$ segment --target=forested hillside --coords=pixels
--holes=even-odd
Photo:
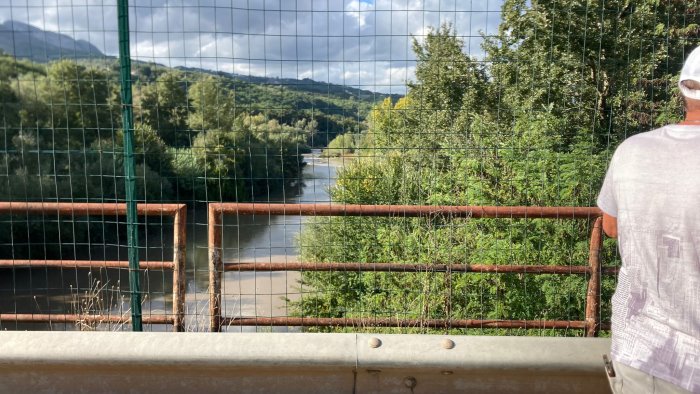
[[[698,26],[685,18],[691,11],[682,1],[639,1],[633,6],[622,0],[599,2],[574,1],[506,0],[498,35],[485,38],[483,60],[463,54],[463,43],[449,24],[432,30],[424,39],[414,41],[413,50],[418,60],[415,81],[409,85],[406,97],[393,104],[388,99],[373,109],[359,145],[361,158],[344,167],[332,192],[333,201],[345,204],[383,204],[593,206],[610,154],[625,137],[681,118],[682,108],[675,84],[686,53],[698,43]],[[590,220],[455,219],[439,216],[429,218],[319,218],[306,228],[299,242],[303,260],[321,262],[397,262],[430,264],[587,265]],[[367,272],[303,273],[302,285],[308,295],[295,304],[299,316],[434,319],[489,319],[580,320],[584,319],[586,278],[572,275],[464,274],[435,273],[428,270],[422,273],[377,273]],[[608,319],[612,280],[604,282],[603,319]],[[615,264],[615,248],[609,239],[604,250],[604,264]]]
[[[301,156],[312,146],[323,146],[337,134],[347,132],[357,133],[374,100],[388,97],[357,90],[359,97],[336,93],[320,94],[300,86],[270,85],[245,81],[230,75],[217,75],[200,70],[176,70],[153,64],[137,63],[133,71],[134,108],[139,199],[150,201],[250,201],[256,196],[263,196],[289,182],[298,182],[304,164]],[[3,54],[0,58],[0,102],[2,113],[2,153],[0,199],[19,201],[113,201],[124,196],[121,119],[117,62],[110,60],[65,60],[42,65]]]

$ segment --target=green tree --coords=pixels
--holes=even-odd
[[[213,129],[198,134],[193,143],[192,151],[196,161],[203,170],[202,176],[206,179],[206,183],[209,191],[207,195],[209,200],[222,200],[237,199],[245,200],[246,192],[246,181],[251,179],[250,174],[249,155],[245,148],[248,136],[232,131]]]
[[[171,71],[163,73],[152,83],[142,86],[140,97],[140,114],[142,121],[156,131],[169,146],[187,146],[191,145],[187,119],[189,108],[186,86],[181,73]]]
[[[508,107],[537,111],[553,102],[554,114],[567,120],[566,136],[577,135],[576,128],[582,128],[605,141],[596,141],[597,146],[608,147],[607,138],[612,138],[613,145],[627,135],[651,129],[656,125],[677,119],[681,114],[674,82],[688,49],[694,47],[692,37],[698,26],[695,20],[687,17],[695,6],[688,2],[676,0],[661,2],[650,0],[632,2],[628,0],[594,1],[575,0],[563,3],[551,0],[542,1],[506,0],[503,6],[499,34],[486,40],[485,46],[494,80],[499,86],[499,96],[510,103]]]
[[[187,122],[190,128],[196,133],[215,129],[226,130],[232,129],[234,121],[236,117],[233,92],[227,88],[225,86],[220,78],[210,76],[206,76],[194,82],[187,92],[191,101],[191,110]]]
[[[55,130],[67,130],[70,134],[67,140],[73,139],[76,144],[83,144],[100,137],[101,133],[111,133],[120,126],[121,114],[118,109],[114,94],[117,90],[115,83],[102,68],[87,68],[74,62],[64,60],[52,64],[47,68],[47,77],[37,81],[35,90],[28,92],[24,89],[23,94],[33,94],[38,91],[38,98],[50,109],[44,114],[35,114],[38,119],[43,119],[42,127],[49,127]],[[24,124],[34,124],[31,118]]]
[[[0,82],[0,124],[5,131],[6,129],[19,126],[20,99],[14,91],[8,82]]]
[[[413,47],[417,62],[415,74],[416,82],[408,82],[409,94],[423,110],[445,112],[448,116],[453,115],[465,105],[474,108],[482,103],[486,78],[483,67],[480,63],[471,58],[463,52],[464,42],[456,36],[455,31],[450,24],[445,24],[436,30],[430,30],[422,42],[414,38]]]

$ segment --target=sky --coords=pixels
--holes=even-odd
[[[477,57],[481,55],[481,34],[496,34],[502,0],[130,0],[131,57],[145,61],[151,61],[171,67],[180,66],[196,67],[247,75],[301,79],[306,78],[387,93],[404,93],[406,82],[414,77],[415,58],[411,49],[412,36],[419,40],[431,29],[443,23],[452,23],[464,43],[464,52]],[[0,21],[14,20],[90,42],[109,55],[118,55],[116,0],[0,0]]]

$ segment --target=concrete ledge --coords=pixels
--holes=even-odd
[[[347,392],[431,393],[442,392],[607,392],[607,384],[602,365],[602,354],[609,351],[610,341],[605,339],[569,338],[339,334],[271,334],[147,333],[1,332],[0,337],[0,392],[191,392]]]

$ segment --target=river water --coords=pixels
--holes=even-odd
[[[100,310],[108,310],[113,314],[129,315],[128,294],[128,270],[80,269],[17,269],[0,272],[0,313],[96,313]],[[231,215],[224,218],[224,229],[222,234],[224,262],[274,262],[295,261],[298,257],[296,238],[307,220],[301,217]],[[288,300],[298,299],[300,295],[297,289],[298,272],[226,272],[222,281],[222,311],[226,317],[271,317],[288,315]],[[187,242],[186,329],[193,331],[208,331],[208,250],[207,211],[205,203],[188,209],[187,226]],[[316,203],[330,201],[328,190],[335,181],[337,169],[343,165],[342,159],[320,158],[320,149],[304,156],[306,164],[301,181],[282,190],[256,198],[256,202]],[[170,313],[172,302],[172,271],[153,271],[142,274],[142,290],[146,293],[142,306],[144,315]],[[141,258],[151,260],[167,260],[171,259],[172,225],[156,224],[145,226],[141,244]],[[126,260],[126,249],[119,244],[87,245],[80,258],[115,260]],[[41,330],[69,330],[78,328],[75,324],[6,323],[0,324],[0,329]],[[252,331],[270,329],[251,327],[228,327],[229,331]],[[148,330],[162,331],[170,328],[156,325],[144,328]],[[103,326],[98,329],[130,329],[123,326]]]
[[[296,246],[296,238],[301,231],[307,218],[293,216],[242,215],[224,217],[222,238],[224,263],[247,262],[288,262],[297,260],[299,253]],[[225,272],[222,279],[222,314],[229,317],[271,317],[288,316],[288,301],[297,300],[300,296],[297,284],[300,274],[296,272]],[[202,208],[193,210],[193,218],[190,225],[195,227],[188,234],[188,281],[186,305],[188,329],[197,330],[208,327],[208,278],[206,210]],[[330,202],[329,189],[335,182],[337,169],[343,164],[342,159],[321,158],[319,149],[305,156],[306,165],[303,171],[303,181],[284,190],[255,200],[259,202],[314,203]],[[255,331],[257,327],[227,327],[228,331]],[[287,329],[275,327],[273,331],[283,331]]]

